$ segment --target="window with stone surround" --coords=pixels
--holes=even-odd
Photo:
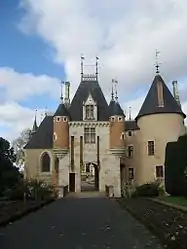
[[[87,143],[95,143],[95,136],[96,138],[95,128],[84,128],[84,142]]]
[[[129,180],[133,180],[134,178],[134,168],[129,168],[128,170]]]
[[[45,173],[46,172],[50,172],[50,157],[48,153],[46,152],[44,152],[41,157],[41,172]]]
[[[155,146],[154,141],[148,141],[148,155],[151,156],[155,154]]]
[[[163,178],[164,176],[163,165],[158,165],[160,166],[156,166],[156,177],[159,178]]]
[[[129,145],[127,148],[127,155],[130,159],[131,158],[133,157],[134,149],[133,145]]]
[[[86,105],[85,108],[85,119],[89,120],[90,119],[94,119],[94,105]]]

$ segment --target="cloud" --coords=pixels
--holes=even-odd
[[[26,128],[30,128],[31,130],[34,121],[35,111],[29,108],[25,107],[22,106],[15,102],[8,102],[1,105],[0,106],[1,113],[0,130],[0,136],[1,136],[11,141],[20,135],[20,133]],[[45,110],[41,109],[37,110],[37,123],[40,124],[42,119],[43,119]]]
[[[23,129],[28,128],[32,128],[33,121],[35,112],[35,108],[38,108],[37,104],[46,93],[48,97],[46,103],[50,104],[51,100],[53,102],[59,98],[59,92],[60,88],[58,79],[50,77],[46,75],[42,75],[36,76],[30,73],[21,73],[17,72],[11,68],[0,68],[0,135],[10,140],[10,141],[15,138],[20,134]],[[33,109],[22,105],[21,102],[25,100],[28,103],[32,102],[35,97],[39,100],[37,103],[32,103],[32,106],[36,105]],[[42,109],[38,109],[37,114],[39,124],[41,120],[41,114],[46,111]]]
[[[25,14],[19,25],[20,29],[25,32],[38,35],[46,41],[54,48],[56,52],[54,60],[59,63],[64,63],[67,77],[72,82],[73,90],[77,87],[80,79],[79,57],[82,52],[88,59],[89,64],[96,54],[100,56],[100,77],[104,90],[107,90],[112,77],[116,76],[120,82],[119,87],[121,95],[125,98],[128,94],[132,94],[135,90],[140,89],[142,85],[150,84],[155,72],[154,66],[155,60],[155,49],[158,48],[161,52],[161,71],[164,75],[167,81],[186,76],[187,52],[187,36],[186,32],[187,26],[187,9],[186,0],[153,0],[131,1],[115,0],[117,1],[107,0],[100,1],[82,0],[78,1],[70,0],[53,0],[55,1],[45,0],[38,1],[30,0],[21,0],[21,7],[25,9]]]
[[[17,72],[11,68],[3,67],[1,68],[0,69],[0,89],[1,91],[0,96],[1,102],[5,102],[7,100],[14,101],[18,101],[27,99],[30,97],[35,96],[39,96],[43,94],[49,94],[50,97],[54,99],[58,97],[59,96],[58,92],[59,90],[59,80],[55,78],[50,77],[46,75],[42,75],[36,76],[30,73],[21,73]]]
[[[186,70],[187,58],[187,7],[186,0],[151,0],[132,1],[116,0],[97,0],[93,1],[89,0],[81,0],[77,1],[71,0],[42,0],[38,1],[32,0],[20,0],[20,8],[24,9],[24,14],[18,26],[21,31],[28,35],[38,35],[54,49],[54,54],[53,61],[64,65],[67,80],[71,81],[71,96],[75,91],[80,81],[80,56],[83,52],[86,58],[85,64],[95,64],[94,56],[98,55],[100,58],[99,74],[100,80],[100,84],[106,96],[109,96],[111,85],[111,79],[116,76],[119,82],[118,86],[119,98],[124,108],[132,107],[132,116],[135,117],[141,105],[155,74],[155,49],[157,48],[161,51],[160,60],[161,64],[160,69],[165,81],[170,84],[173,79],[178,79],[180,83],[179,88],[184,111],[187,113],[186,83],[183,79],[187,78]],[[44,94],[49,95],[51,99],[58,99],[59,93],[59,80],[45,75],[36,76],[31,73],[22,74],[10,68],[0,68],[0,109],[4,111],[0,126],[1,130],[5,125],[10,128],[11,137],[16,136],[21,129],[32,124],[34,114],[34,110],[20,105],[20,101],[28,99],[35,96],[39,99]],[[88,69],[93,71],[95,67],[85,67],[85,73]],[[6,134],[8,134],[7,130],[3,129]],[[6,108],[9,112],[5,112]]]

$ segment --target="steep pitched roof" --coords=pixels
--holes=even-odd
[[[31,130],[32,133],[36,132],[36,131],[38,128],[36,118],[36,116],[33,124],[32,131]]]
[[[67,109],[63,103],[59,104],[59,105],[54,115],[55,116],[69,116],[69,113]]]
[[[98,121],[108,121],[109,115],[108,105],[101,89],[99,85],[98,81],[82,81],[79,86],[75,94],[70,106],[69,110],[72,122],[73,121],[81,121],[83,118],[83,110],[82,106],[83,102],[85,102],[89,95],[90,93],[91,95],[96,103],[97,103],[98,111]]]
[[[53,140],[52,142],[53,136],[53,117],[51,116],[46,116],[35,133],[31,137],[29,141],[25,146],[24,149],[48,149],[52,148],[53,144]]]
[[[170,91],[166,85],[164,81],[160,75],[156,75],[154,79],[150,89],[147,95],[139,112],[136,118],[136,121],[139,117],[152,114],[163,113],[178,113],[184,116],[185,118],[185,114],[182,112],[181,108],[174,98]],[[157,84],[159,81],[162,85],[163,89],[163,93],[164,105],[163,107],[159,107],[158,104],[157,85]]]
[[[121,116],[125,116],[123,111],[119,103],[114,100],[111,100],[109,106],[109,115],[112,116],[118,115]]]
[[[125,122],[125,131],[132,130],[139,130],[139,126],[138,128],[137,124],[135,120],[128,120],[126,121]]]

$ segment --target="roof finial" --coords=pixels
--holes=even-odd
[[[114,86],[113,88],[114,83],[114,79],[112,79],[112,87],[111,96],[111,100],[114,100]]]
[[[84,60],[85,58],[82,53],[81,58],[81,83],[83,81],[83,77],[84,65]]]
[[[156,65],[155,63],[156,70],[156,74],[159,74],[161,72],[159,71],[160,63],[158,61],[158,57],[160,53],[161,52],[156,49]]]
[[[47,104],[45,107],[45,116],[47,116]]]
[[[132,120],[132,113],[131,112],[132,108],[130,106],[129,109],[129,120]]]
[[[118,101],[117,87],[118,82],[115,78],[114,80],[115,88],[115,100]]]
[[[99,58],[100,57],[96,56],[96,79],[98,82],[98,72],[99,74],[98,69],[98,64]]]
[[[63,102],[63,89],[64,81],[61,80],[60,84],[61,82],[61,93],[60,98],[62,104]]]
[[[32,130],[31,132],[32,134],[35,133],[38,128],[36,118],[37,114],[37,110],[35,110],[35,116]]]

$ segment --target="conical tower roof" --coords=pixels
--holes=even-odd
[[[112,116],[125,116],[123,111],[119,103],[116,101],[112,99],[110,102],[109,107],[109,115]]]
[[[31,135],[32,134],[36,132],[38,128],[36,118],[36,113],[35,116],[33,126],[31,131]]]
[[[60,103],[54,115],[55,116],[65,116],[69,117],[70,115],[67,109],[64,104],[65,103]]]
[[[157,75],[156,75],[151,86],[147,95],[137,116],[136,120],[141,117],[147,115],[162,113],[177,113],[183,115],[185,119],[186,115],[183,112],[180,106],[176,101],[165,83],[161,76],[159,74]],[[161,85],[161,91],[160,95],[162,99],[163,104],[159,106],[159,95],[158,90]]]

